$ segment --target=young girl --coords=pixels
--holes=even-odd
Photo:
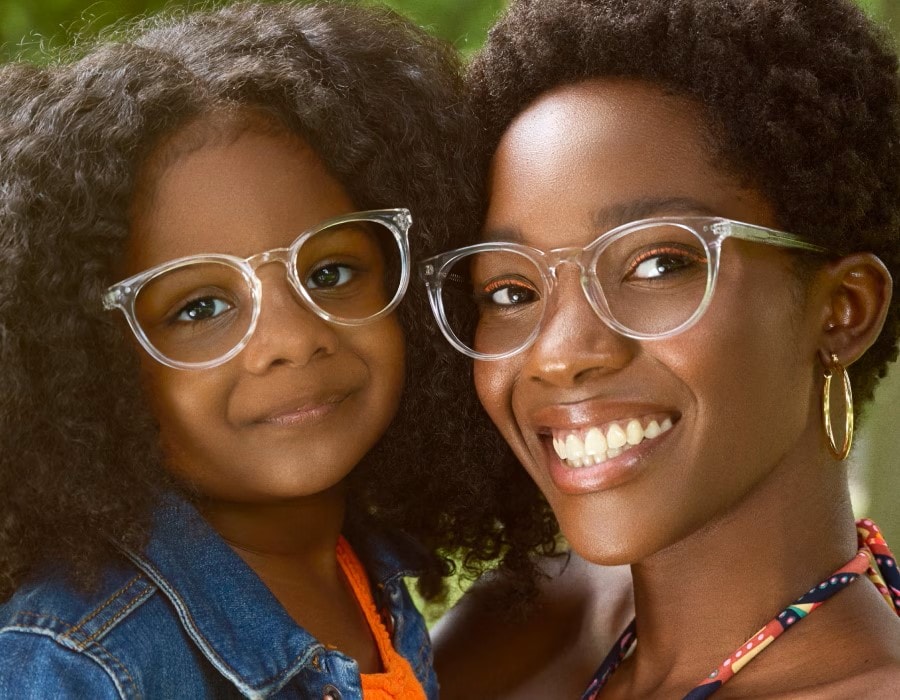
[[[896,57],[859,9],[846,0],[597,0],[519,0],[495,29],[471,70],[475,104],[481,117],[490,174],[482,241],[425,261],[421,267],[445,333],[457,348],[475,359],[475,385],[486,410],[550,504],[572,549],[595,564],[631,564],[636,616],[611,649],[594,648],[594,675],[543,677],[526,689],[477,668],[492,668],[490,654],[447,675],[447,697],[468,697],[476,687],[492,697],[560,697],[611,698],[790,697],[896,697],[900,682],[900,581],[896,561],[872,521],[853,522],[846,465],[856,418],[897,353],[900,301],[892,297],[892,281],[900,272],[900,103]],[[460,627],[440,640],[461,647],[475,636]]]
[[[394,15],[343,5],[248,5],[154,20],[73,60],[41,67],[18,63],[0,71],[0,314],[2,371],[0,437],[0,697],[134,697],[433,698],[438,696],[427,632],[401,577],[423,573],[424,593],[434,595],[447,568],[435,552],[458,541],[493,548],[493,521],[463,512],[470,500],[464,466],[477,460],[438,426],[439,410],[450,398],[443,378],[462,373],[438,357],[427,329],[424,294],[398,308],[408,282],[410,251],[438,250],[452,230],[470,225],[467,205],[468,127],[454,55]],[[413,391],[400,401],[405,379]]]

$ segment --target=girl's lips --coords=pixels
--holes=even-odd
[[[339,401],[301,408],[269,417],[262,421],[264,424],[282,426],[291,426],[313,422],[322,418],[333,411],[339,405]]]
[[[297,400],[293,407],[289,404],[282,408],[276,409],[262,416],[255,421],[256,424],[287,427],[313,423],[325,417],[332,412],[347,398],[347,394],[320,397],[313,400],[303,399]]]
[[[608,458],[598,464],[578,467],[573,467],[560,458],[550,436],[541,436],[549,466],[548,473],[556,488],[569,495],[579,495],[608,490],[624,484],[641,475],[648,465],[646,458],[668,443],[677,426],[677,420],[672,428],[654,438],[626,448],[617,455]]]

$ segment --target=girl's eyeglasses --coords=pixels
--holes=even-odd
[[[507,358],[527,348],[540,333],[561,264],[568,263],[579,266],[582,290],[597,315],[611,328],[628,337],[642,340],[666,338],[690,328],[703,314],[711,301],[718,276],[722,244],[728,237],[817,253],[829,251],[792,234],[722,218],[702,217],[652,218],[628,223],[604,233],[585,248],[559,248],[547,252],[516,243],[492,242],[477,244],[432,257],[420,263],[420,276],[427,285],[431,307],[445,336],[454,347],[469,356],[483,361]]]
[[[410,262],[408,232],[413,219],[406,208],[359,212],[334,218],[300,234],[289,247],[266,251],[245,259],[223,254],[194,255],[169,261],[110,286],[103,298],[104,309],[121,309],[139,342],[156,361],[177,369],[206,369],[229,361],[245,347],[255,330],[261,307],[261,284],[255,270],[271,262],[284,263],[290,284],[308,308],[322,319],[336,324],[352,326],[373,322],[394,311],[408,287]]]

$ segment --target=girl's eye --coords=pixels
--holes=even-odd
[[[192,300],[183,306],[178,312],[175,317],[175,321],[186,322],[192,322],[208,320],[215,318],[232,309],[234,307],[224,300],[214,297],[204,297]]]
[[[497,280],[486,285],[482,296],[487,301],[495,306],[508,307],[523,305],[535,302],[538,298],[538,291],[532,286],[528,285],[521,281],[516,281],[508,280]]]
[[[649,251],[640,256],[631,263],[630,268],[625,275],[626,279],[641,280],[659,279],[669,275],[687,271],[699,265],[706,265],[705,257],[696,253],[685,250],[670,250],[661,251]]]
[[[313,271],[307,279],[307,288],[313,289],[318,288],[334,288],[348,283],[354,277],[354,270],[346,265],[334,264],[330,264],[321,267]]]

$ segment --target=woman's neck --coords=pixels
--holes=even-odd
[[[691,688],[788,604],[847,562],[857,550],[856,535],[844,468],[825,459],[794,456],[778,465],[764,481],[738,504],[685,539],[633,566],[639,644],[636,652],[622,669],[636,696],[651,696],[653,688]],[[791,633],[796,638],[803,634],[803,624]]]

